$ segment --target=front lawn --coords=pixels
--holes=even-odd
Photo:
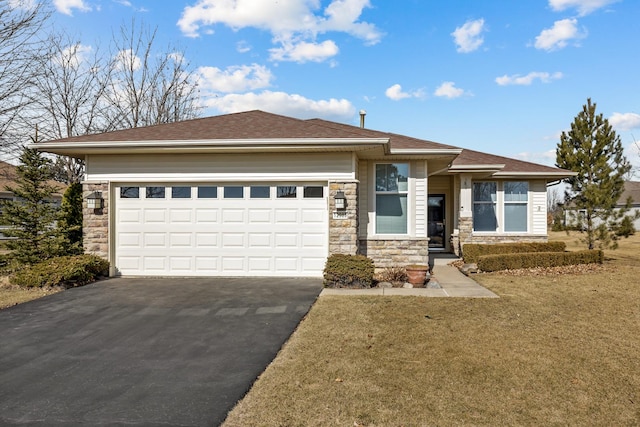
[[[18,304],[32,300],[61,291],[63,288],[25,288],[10,284],[7,276],[0,277],[0,309],[6,308]]]
[[[597,268],[576,269],[572,274],[558,274],[551,271],[517,275],[498,273],[477,275],[477,280],[499,295],[500,299],[473,299],[402,297],[321,297],[275,360],[228,417],[225,426],[265,425],[270,426],[308,425],[318,426],[522,425],[640,425],[640,248],[640,236],[622,241],[619,251],[607,251],[605,265]],[[583,249],[575,244],[577,237],[555,232],[551,238],[566,240],[569,249]]]

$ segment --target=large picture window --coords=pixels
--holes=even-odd
[[[504,182],[504,232],[526,232],[528,228],[527,226],[528,198],[528,182]]]
[[[473,184],[473,230],[484,232],[495,232],[497,228],[496,203],[497,199],[497,186],[495,182],[477,182]]]
[[[407,234],[408,224],[407,206],[409,165],[406,163],[395,163],[391,164],[376,164],[375,171],[376,194],[375,198],[376,222],[376,234]]]

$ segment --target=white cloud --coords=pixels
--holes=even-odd
[[[76,9],[82,12],[87,12],[92,9],[88,6],[87,6],[84,0],[54,0],[53,3],[57,11],[64,14],[71,16],[73,15],[73,9]]]
[[[231,113],[258,109],[270,112],[304,119],[313,118],[323,118],[328,120],[343,121],[351,119],[355,113],[355,108],[347,99],[312,100],[296,94],[290,94],[282,92],[264,91],[260,93],[230,94],[220,97],[207,98],[203,102],[204,106],[218,111],[222,113]]]
[[[557,72],[552,74],[547,72],[530,72],[528,75],[522,76],[517,74],[509,76],[507,75],[502,76],[495,79],[496,83],[501,86],[512,85],[531,85],[535,80],[539,80],[544,83],[548,83],[554,80],[560,79],[564,76],[561,72]]]
[[[248,0],[220,1],[213,0],[199,0],[195,5],[185,7],[177,24],[183,33],[190,37],[198,37],[201,32],[212,33],[211,28],[202,28],[222,24],[236,30],[251,27],[268,31],[272,34],[274,43],[281,45],[271,57],[298,62],[315,61],[328,58],[330,53],[337,54],[338,50],[334,42],[316,43],[317,35],[331,32],[343,32],[364,40],[368,44],[375,44],[381,39],[382,33],[372,24],[359,20],[364,8],[371,6],[369,0],[333,0],[324,10],[320,10],[320,0],[282,0],[275,2]],[[309,54],[309,58],[304,57],[305,52]]]
[[[534,46],[538,49],[541,49],[551,51],[566,47],[570,40],[578,40],[586,37],[586,31],[580,32],[577,27],[577,19],[564,19],[554,22],[553,28],[545,29],[536,37]]]
[[[77,69],[86,61],[87,57],[92,50],[91,46],[79,44],[65,47],[62,51],[58,56],[51,60],[59,66],[64,66],[68,65],[72,68]]]
[[[292,43],[285,41],[281,47],[269,49],[270,59],[274,61],[291,61],[300,63],[309,62],[321,62],[336,55],[339,50],[338,46],[332,40],[328,40],[321,43],[306,42]]]
[[[130,49],[126,49],[118,52],[115,57],[116,65],[117,69],[132,69],[135,71],[141,68],[141,59]]]
[[[614,112],[608,120],[612,126],[617,129],[626,131],[640,128],[640,114],[634,113],[622,113]]]
[[[468,53],[476,50],[481,46],[484,41],[481,35],[484,30],[485,32],[484,23],[484,19],[479,19],[472,21],[467,21],[462,27],[457,27],[453,33],[451,33],[457,46],[457,51],[461,53]]]
[[[444,82],[435,90],[434,95],[438,97],[445,97],[451,99],[457,98],[465,95],[465,90],[455,87],[455,82],[446,81],[448,82]]]
[[[425,95],[424,90],[420,89],[410,92],[404,92],[400,84],[395,84],[385,90],[385,95],[392,100],[397,101],[407,98],[423,98]]]
[[[252,47],[247,41],[243,40],[241,41],[239,41],[236,45],[236,50],[240,53],[246,53],[250,51],[251,51]]]
[[[205,91],[220,93],[242,92],[269,87],[273,78],[271,71],[266,67],[256,64],[249,65],[233,66],[223,70],[216,67],[207,66],[199,67],[196,71],[196,78],[198,82],[198,86]]]
[[[549,0],[549,6],[555,11],[563,11],[572,8],[576,8],[580,16],[584,16],[596,10],[618,1],[619,0]]]
[[[542,152],[521,152],[514,155],[513,157],[517,159],[529,162],[550,166],[555,166],[556,156],[556,149],[552,149]]]
[[[30,11],[35,9],[36,7],[36,1],[34,0],[8,0],[8,4],[11,9],[18,10],[25,10]]]

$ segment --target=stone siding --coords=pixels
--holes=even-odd
[[[358,239],[357,235],[358,227],[358,209],[357,202],[358,182],[329,182],[329,254],[342,254],[353,255],[358,253]],[[340,190],[344,192],[346,199],[346,208],[344,215],[337,211],[335,207],[335,195]],[[341,217],[335,218],[334,213],[336,213]]]
[[[362,239],[359,244],[359,253],[373,259],[376,269],[380,269],[390,267],[400,267],[412,264],[428,264],[428,239],[383,240],[374,240]]]
[[[108,237],[109,221],[109,183],[83,183],[83,244],[85,253],[97,255],[108,260],[109,258],[109,241]],[[87,208],[87,196],[96,191],[101,192],[104,200],[104,208],[95,210]]]

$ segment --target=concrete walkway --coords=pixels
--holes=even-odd
[[[400,288],[345,289],[324,288],[319,296],[336,295],[369,295],[392,296],[409,296],[442,297],[485,298],[499,298],[496,294],[485,288],[469,277],[460,272],[458,268],[448,265],[450,263],[458,259],[458,258],[451,254],[430,254],[433,264],[433,273],[427,287],[410,289]],[[440,287],[428,287],[437,283]]]

